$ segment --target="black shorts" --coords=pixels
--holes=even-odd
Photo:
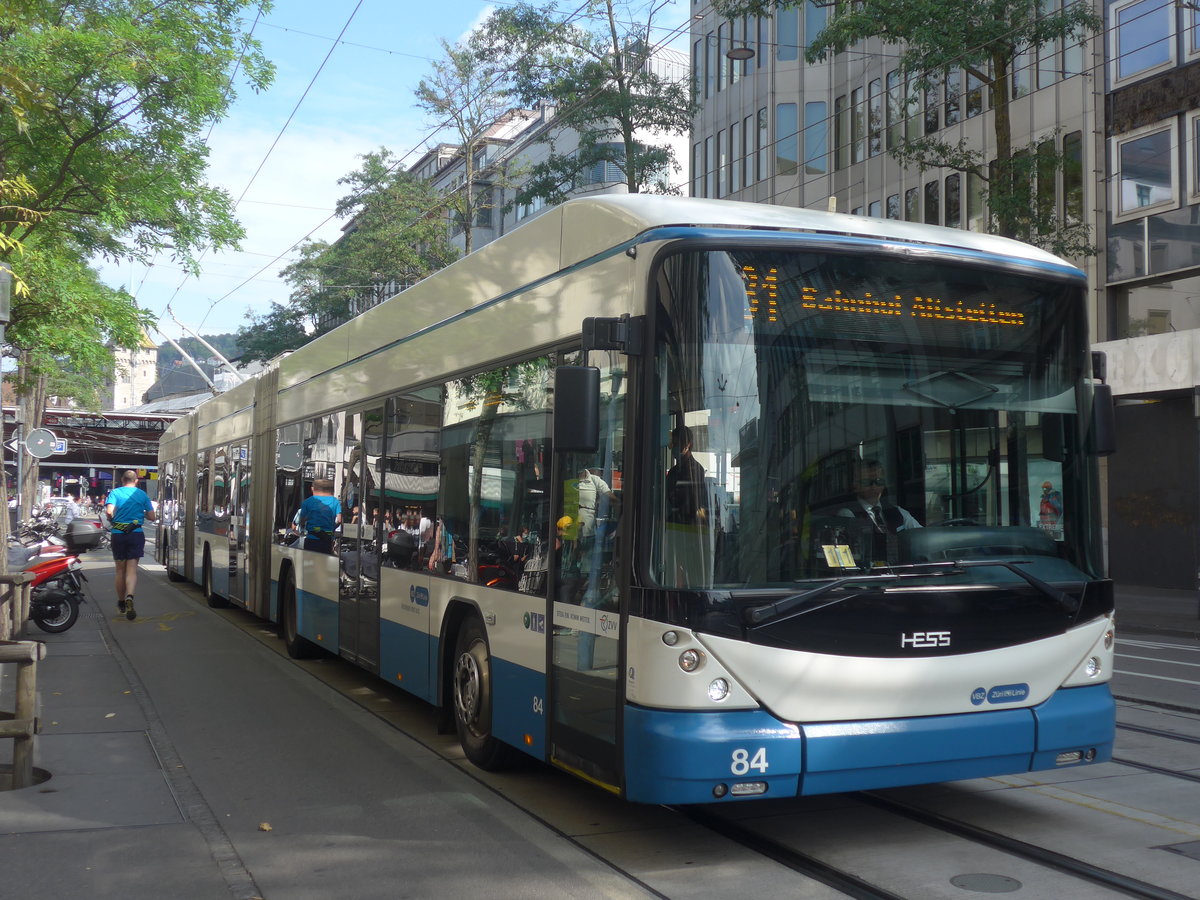
[[[144,556],[145,540],[145,533],[141,531],[123,533],[114,531],[111,536],[111,548],[114,561],[120,561],[134,559],[140,559]]]

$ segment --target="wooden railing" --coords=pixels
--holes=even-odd
[[[11,574],[0,574],[0,640],[14,639],[20,636],[28,619],[30,604],[31,583],[36,576],[27,572],[19,572]]]
[[[15,790],[33,785],[33,739],[38,730],[36,714],[36,663],[45,657],[46,647],[43,643],[31,641],[1,641],[0,646],[0,663],[12,663],[17,665],[17,675],[15,697],[15,711],[10,718],[5,712],[0,712],[0,738],[13,738],[11,789]]]

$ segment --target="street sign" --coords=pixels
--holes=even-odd
[[[67,452],[67,443],[66,439],[56,439],[54,443],[52,452],[57,455],[66,454]]]
[[[53,454],[55,445],[58,441],[57,435],[45,428],[38,428],[30,431],[25,441],[26,448],[30,454],[36,458],[43,459]]]
[[[15,438],[3,444],[5,448],[13,452],[14,454],[18,452],[18,442]]]

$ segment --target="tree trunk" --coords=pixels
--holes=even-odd
[[[46,405],[47,378],[44,374],[33,380],[27,393],[18,400],[24,404],[24,420],[22,440],[26,438],[33,429],[42,427]],[[18,511],[18,519],[29,518],[33,504],[36,499],[39,470],[39,461],[27,453],[22,446],[18,446],[18,453],[23,453],[23,473],[21,483],[18,488],[21,502]],[[18,365],[19,383],[26,384],[27,360],[23,352]]]
[[[1017,238],[1017,226],[1014,219],[1011,201],[1014,189],[1011,161],[1012,153],[1012,129],[1010,104],[1009,61],[1013,56],[998,52],[992,55],[994,77],[990,87],[990,101],[993,109],[996,146],[996,163],[992,174],[996,181],[992,183],[990,193],[1005,199],[998,210],[993,210],[997,217],[997,233],[1004,237]]]

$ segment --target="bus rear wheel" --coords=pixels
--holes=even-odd
[[[229,604],[227,599],[215,593],[213,589],[212,564],[210,552],[206,546],[204,553],[204,557],[202,573],[202,592],[210,608],[226,608]]]
[[[490,653],[483,626],[477,618],[471,618],[464,623],[457,636],[452,678],[454,714],[456,731],[465,755],[473,764],[484,770],[495,771],[510,767],[517,760],[517,753],[512,747],[499,741],[492,733],[493,686]]]
[[[294,575],[289,571],[281,586],[281,613],[282,621],[281,630],[288,656],[294,659],[312,658],[318,648],[298,633],[298,606]]]

